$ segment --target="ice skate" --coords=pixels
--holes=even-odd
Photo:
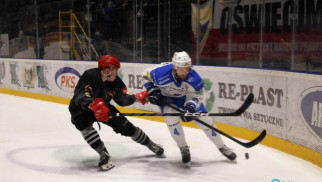
[[[191,159],[190,155],[189,146],[184,146],[186,147],[180,147],[180,149],[182,157],[182,161],[186,166],[190,167]]]
[[[232,149],[227,147],[227,146],[224,145],[223,147],[219,148],[219,151],[226,157],[230,160],[232,161],[236,159],[237,156],[236,155],[232,150]]]
[[[114,163],[111,161],[110,160],[111,157],[108,152],[103,151],[100,156],[100,160],[98,164],[98,165],[100,169],[101,170],[103,171],[107,171],[113,168],[114,167]]]
[[[164,153],[164,149],[159,145],[152,142],[151,141],[149,145],[148,143],[148,148],[159,157],[163,158],[165,157]]]

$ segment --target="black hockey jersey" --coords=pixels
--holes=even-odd
[[[112,99],[120,106],[127,106],[132,104],[136,101],[135,95],[128,93],[125,85],[123,81],[118,77],[112,82],[107,81],[103,82],[100,74],[100,70],[98,68],[94,68],[88,70],[83,73],[78,82],[75,88],[74,95],[71,101],[69,106],[70,110],[78,110],[80,109],[86,111],[90,111],[88,107],[91,102],[96,98],[103,98],[106,105],[109,105]]]

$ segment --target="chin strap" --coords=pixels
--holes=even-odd
[[[102,70],[101,72],[103,75],[108,77],[109,78],[111,74],[111,70],[109,74],[105,74]]]

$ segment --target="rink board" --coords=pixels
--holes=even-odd
[[[310,161],[318,166],[322,166],[322,88],[321,84],[322,77],[318,75],[290,72],[266,70],[207,66],[194,66],[205,82],[204,102],[209,112],[231,112],[240,106],[249,93],[254,93],[255,97],[254,103],[250,107],[241,117],[218,117],[214,118],[219,128],[234,136],[249,140],[253,138],[265,128],[269,136],[262,142],[264,144]],[[86,70],[97,66],[96,62],[66,61],[54,61],[23,59],[0,59],[0,92],[10,94],[60,103],[64,104],[68,104],[80,75]],[[129,92],[135,93],[143,90],[142,72],[147,68],[156,65],[148,64],[122,63],[122,73],[120,76],[127,86]],[[138,112],[132,109],[158,111],[158,108],[150,104],[143,105],[136,103],[128,108],[121,108],[125,112]],[[160,117],[156,120],[163,121]],[[194,127],[196,126],[187,124]]]

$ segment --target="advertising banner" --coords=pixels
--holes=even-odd
[[[321,80],[306,79],[296,78],[289,78],[289,89],[288,93],[289,97],[288,102],[288,124],[286,129],[287,131],[287,139],[295,143],[300,143],[307,147],[319,152],[322,153],[322,87]],[[320,75],[315,77],[321,77]]]
[[[199,42],[200,60],[226,60],[229,51],[231,51],[232,60],[258,60],[260,49],[263,49],[263,60],[280,60],[289,61],[291,54],[295,54],[295,60],[311,60],[320,61],[322,57],[321,53],[322,49],[322,38],[321,34],[322,30],[322,0],[268,0],[264,1],[246,0],[214,0],[212,5],[208,5],[210,1],[199,6],[200,18],[200,26],[201,30],[198,36],[193,28],[194,37],[198,37]],[[207,25],[203,24],[204,20],[203,12],[213,12],[213,17],[207,18],[213,20],[211,29],[207,30]],[[195,8],[191,10],[192,18],[192,22],[198,18]],[[197,7],[196,3],[191,6]],[[204,9],[206,5],[208,9]]]
[[[263,129],[267,129],[271,135],[280,137],[285,139],[285,129],[287,117],[286,115],[287,107],[286,92],[287,90],[286,77],[261,74],[257,74],[253,69],[253,72],[243,72],[242,69],[231,72],[221,69],[213,69],[199,71],[199,72],[204,80],[208,80],[210,86],[209,91],[204,96],[206,102],[206,106],[210,113],[211,112],[221,113],[234,112],[242,104],[250,93],[253,93],[255,97],[254,101],[250,108],[239,117],[219,117],[214,118],[216,121],[225,123],[236,126],[243,127],[256,131],[262,131]]]
[[[210,67],[199,67],[196,68],[204,80],[205,86],[205,90],[204,94],[205,104],[209,112],[223,113],[232,112],[239,108],[249,93],[253,93],[255,97],[254,101],[250,107],[239,117],[213,117],[215,121],[256,131],[261,131],[266,129],[268,134],[306,147],[316,151],[322,153],[322,94],[322,87],[321,83],[322,79],[321,75],[311,75],[307,74],[267,70],[232,68]]]
[[[274,136],[306,147],[318,152],[322,153],[322,77],[318,75],[290,72],[254,69],[236,68],[226,67],[194,66],[193,68],[199,73],[203,80],[204,84],[203,101],[208,112],[223,113],[233,112],[241,106],[249,94],[253,93],[255,98],[252,104],[241,116],[233,117],[213,117],[214,121],[231,125],[256,131],[267,130],[268,135]],[[5,88],[60,97],[67,98],[71,98],[76,85],[80,77],[85,70],[92,68],[97,67],[97,62],[66,61],[26,60],[14,59],[0,59],[0,87]],[[121,63],[121,74],[118,76],[123,80],[127,87],[128,91],[134,94],[144,90],[142,72],[147,68],[157,66],[154,64]],[[136,103],[128,107],[142,110],[159,112],[158,107],[151,104],[142,105],[141,103]]]

